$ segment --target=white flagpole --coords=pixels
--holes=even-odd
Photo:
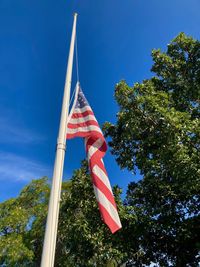
[[[69,53],[67,70],[62,107],[62,111],[61,115],[59,133],[57,141],[56,155],[55,159],[53,177],[52,185],[49,203],[48,213],[46,226],[45,235],[42,254],[41,267],[53,267],[54,265],[55,253],[57,232],[58,224],[59,208],[61,188],[62,181],[64,160],[66,147],[66,138],[67,120],[69,109],[69,102],[70,96],[71,82],[73,62],[74,48],[76,32],[77,13],[74,14],[74,19],[72,32],[70,48]]]

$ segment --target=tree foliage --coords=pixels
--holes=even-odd
[[[197,266],[199,261],[200,235],[200,136],[200,42],[181,33],[168,45],[166,53],[159,50],[152,50],[153,64],[152,70],[157,75],[152,78],[136,84],[132,87],[128,86],[124,80],[116,85],[115,97],[120,109],[117,118],[116,124],[105,123],[104,128],[107,136],[111,138],[109,144],[116,159],[121,168],[126,168],[131,171],[135,171],[137,167],[143,176],[142,180],[136,183],[132,182],[129,186],[125,203],[138,218],[138,228],[142,232],[136,237],[140,242],[142,253],[147,261],[159,262],[159,266],[169,266],[170,262],[174,266]],[[130,242],[133,243],[133,237]]]
[[[44,228],[47,211],[47,202],[49,194],[49,187],[47,183],[47,179],[45,177],[39,180],[36,180],[31,183],[22,190],[19,197],[8,200],[0,204],[0,266],[39,266],[41,249],[43,240]]]
[[[128,256],[122,248],[122,244],[118,241],[122,234],[112,235],[101,219],[94,193],[90,176],[88,172],[87,162],[83,161],[81,168],[75,171],[71,180],[63,182],[61,195],[62,197],[60,210],[58,232],[55,261],[55,266],[69,267],[72,266],[82,267],[87,266],[102,266],[113,267],[118,266]],[[47,178],[35,180],[25,187],[17,198],[6,201],[0,204],[0,266],[39,266],[41,258],[44,235],[45,224],[47,212],[49,195],[49,184]],[[118,187],[114,187],[114,192],[121,216],[126,221],[126,212],[120,197],[121,191]]]
[[[112,266],[117,266],[116,264],[121,262],[123,255],[116,241],[118,235],[112,236],[112,235],[107,227],[103,222],[101,218],[93,190],[91,179],[86,162],[83,162],[81,168],[74,172],[74,174],[71,180],[71,188],[69,193],[62,196],[62,204],[60,212],[58,243],[59,243],[58,250],[63,256],[58,257],[58,266],[78,266],[82,267],[87,266],[105,266],[108,264],[114,264]],[[119,196],[120,192],[119,188],[115,187],[114,191],[117,198],[118,205],[121,214],[125,211]],[[59,245],[62,250],[59,249]]]

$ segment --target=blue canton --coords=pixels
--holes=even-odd
[[[89,105],[80,87],[79,89],[77,101],[75,107],[76,108],[82,108],[86,106],[90,106]]]

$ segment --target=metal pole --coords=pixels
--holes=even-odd
[[[48,213],[43,248],[41,264],[41,267],[53,267],[54,265],[55,253],[58,222],[59,209],[60,197],[62,180],[64,160],[66,147],[66,138],[67,120],[69,109],[69,101],[70,97],[71,81],[73,64],[74,46],[76,33],[76,29],[77,13],[74,14],[74,19],[70,46],[66,76],[62,108],[60,123],[59,132],[57,143],[56,153],[54,167],[52,186],[51,191],[49,203]]]

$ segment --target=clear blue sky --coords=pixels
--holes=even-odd
[[[113,97],[115,84],[124,78],[131,86],[135,81],[140,81],[153,75],[150,71],[152,62],[150,54],[152,48],[160,48],[165,49],[170,40],[182,31],[196,38],[200,39],[199,27],[200,23],[200,0],[171,0],[165,1],[155,0],[57,0],[0,0],[0,186],[0,201],[16,196],[25,184],[34,178],[38,178],[45,175],[52,177],[55,150],[61,107],[66,68],[73,16],[72,15],[75,11],[79,13],[77,29],[78,35],[79,65],[80,79],[83,90],[100,124],[106,121],[115,122],[118,109]],[[82,140],[69,140],[65,162],[64,176],[66,180],[70,177],[74,169],[79,167],[81,161],[85,156]],[[125,171],[121,171],[108,151],[105,162],[112,185],[118,184],[125,189],[128,182],[139,178],[138,174],[134,175]],[[74,74],[72,90],[75,87],[76,75]]]

